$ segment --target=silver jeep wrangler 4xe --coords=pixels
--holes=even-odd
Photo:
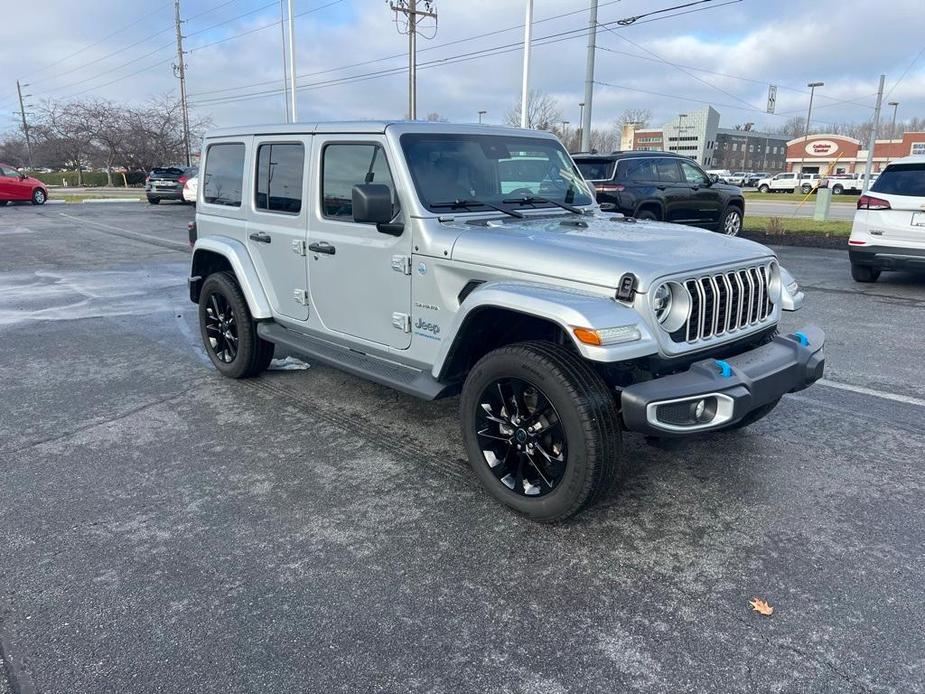
[[[212,362],[222,374],[235,378],[254,376],[269,366],[276,346],[427,400],[460,394],[460,418],[467,455],[478,478],[498,500],[538,521],[555,521],[575,514],[618,479],[623,463],[620,435],[624,429],[662,437],[744,427],[767,415],[785,393],[801,390],[822,376],[824,334],[816,327],[779,335],[781,311],[799,309],[804,297],[769,249],[749,241],[689,227],[630,219],[602,212],[567,152],[553,135],[528,130],[413,122],[361,122],[230,128],[212,131],[205,137],[189,285],[191,301],[198,303],[202,338]]]

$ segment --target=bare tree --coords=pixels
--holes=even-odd
[[[798,116],[793,116],[781,125],[771,131],[773,133],[789,136],[793,138],[803,136],[805,128],[805,118]]]
[[[641,108],[628,108],[621,113],[616,122],[618,127],[631,124],[640,129],[648,128],[652,119],[652,113],[649,109]]]
[[[55,156],[64,160],[66,164],[76,169],[78,187],[83,184],[83,168],[90,158],[94,148],[94,135],[92,124],[88,123],[83,106],[77,102],[67,102],[45,101],[39,111],[40,122],[34,129],[38,136],[55,152]]]
[[[562,122],[562,118],[558,103],[553,97],[543,92],[532,90],[529,95],[527,114],[527,128],[551,131]],[[505,124],[516,127],[521,124],[521,105],[519,101],[505,113],[504,120]]]

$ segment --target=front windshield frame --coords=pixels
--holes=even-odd
[[[595,195],[567,152],[558,140],[552,138],[496,133],[407,132],[399,135],[399,142],[415,192],[423,208],[437,214],[446,214],[448,203],[465,200],[471,204],[455,209],[454,213],[485,214],[494,205],[515,206],[523,199],[532,200],[524,211],[534,208],[557,209],[557,204],[538,200],[543,198],[581,207],[596,205]],[[521,175],[521,181],[504,177],[501,164],[511,162],[509,175]]]

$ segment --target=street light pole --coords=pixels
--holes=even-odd
[[[478,123],[482,125],[482,119],[483,115],[487,114],[487,110],[479,110],[478,113]]]
[[[588,41],[586,63],[586,70],[584,100],[587,108],[582,111],[580,151],[586,151],[590,149],[592,110],[594,79],[594,70],[595,64],[598,0],[591,0],[590,8]]]
[[[805,158],[808,135],[810,125],[812,108],[815,88],[818,87],[824,86],[824,82],[810,82],[806,85],[811,89],[807,117],[804,131],[803,146],[802,144],[800,170],[799,175],[802,177],[805,164]]]
[[[578,124],[579,132],[579,137],[581,134],[581,125],[583,122],[585,102],[581,102],[578,104],[580,108],[579,126]]]
[[[682,118],[686,118],[688,114],[679,114],[678,119],[678,126],[676,139],[675,152],[678,153],[680,152],[681,132],[681,128]]]
[[[891,125],[890,132],[890,149],[892,146],[892,141],[895,136],[895,128],[897,113],[897,109],[900,102],[892,101],[887,104],[893,107],[893,112]],[[887,163],[889,163],[891,157],[888,153],[887,159]]]
[[[288,0],[288,27],[289,49],[290,89],[290,96],[291,102],[290,107],[292,122],[298,122],[297,107],[296,74],[295,35],[294,18],[293,13],[292,0]]]
[[[526,9],[524,31],[524,46],[521,105],[520,124],[521,128],[528,128],[529,92],[530,57],[532,37],[533,0],[527,0],[526,5]]]

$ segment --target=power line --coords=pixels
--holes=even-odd
[[[418,53],[437,50],[462,43],[467,43],[477,39],[489,37],[523,28],[523,23],[505,28],[477,34],[419,49]],[[391,55],[309,73],[304,73],[296,77],[300,78],[312,77],[387,61],[405,57],[407,53],[397,53]],[[276,80],[267,80],[237,86],[198,92],[189,96],[193,97],[221,93],[276,83]],[[586,13],[587,9],[581,9],[555,15],[542,19],[533,21],[534,25],[540,24],[572,15]],[[623,0],[610,0],[599,4],[599,7],[616,4]],[[210,44],[193,48],[190,52],[221,42],[217,41]],[[262,27],[251,31],[256,31],[267,27]]]
[[[522,51],[522,42],[518,42],[507,44],[442,58],[436,59],[420,65],[419,70],[445,65],[451,65],[490,56]],[[404,72],[405,67],[393,67],[376,71],[297,86],[298,91],[308,90],[380,78]],[[278,88],[204,100],[196,102],[198,106],[236,102],[277,95],[283,92]],[[552,44],[587,35],[589,30],[585,27],[551,34],[534,40],[532,45],[537,46]],[[704,7],[694,10],[688,10],[672,15],[652,18],[637,22],[641,24],[668,19],[685,14],[707,10],[714,7]],[[615,20],[604,24],[615,24],[623,20]],[[739,0],[729,0],[734,2]]]
[[[889,98],[892,93],[908,74],[912,68],[922,56],[925,52],[925,48],[924,46],[909,64],[894,84],[890,88],[886,94],[885,98]]]
[[[87,50],[138,24],[144,20],[170,6],[171,2],[167,2],[156,9],[143,15],[129,24],[125,25],[118,29],[66,56],[46,65],[31,73],[29,73],[24,77],[28,78],[45,71],[82,53]]]

